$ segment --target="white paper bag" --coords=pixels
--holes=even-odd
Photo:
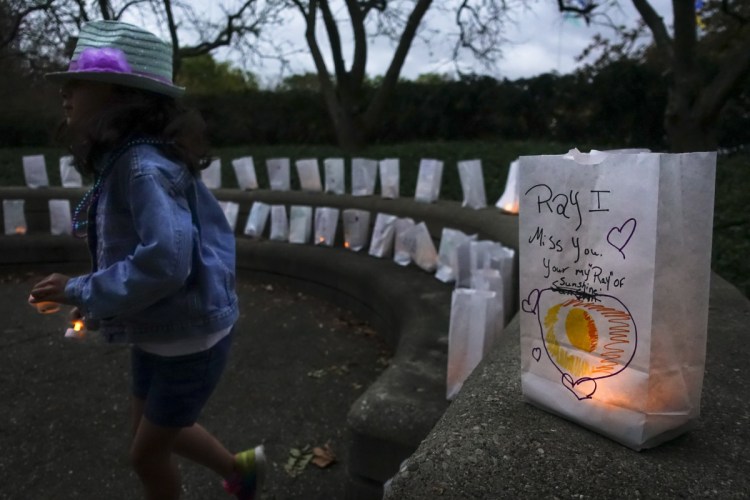
[[[352,170],[352,195],[357,196],[365,196],[372,195],[374,192],[377,175],[378,162],[376,160],[364,158],[353,158],[351,162]]]
[[[381,192],[382,197],[392,199],[398,198],[400,193],[400,164],[398,158],[392,158],[380,160],[379,165]]]
[[[494,292],[484,290],[462,289],[455,289],[452,295],[449,335],[446,398],[452,400],[457,395],[466,379],[476,367],[496,339],[497,327],[500,316],[497,299]]]
[[[271,226],[269,239],[275,241],[287,241],[289,234],[289,222],[287,216],[286,205],[271,205]]]
[[[258,186],[256,174],[253,157],[251,156],[247,156],[245,157],[237,158],[232,160],[232,165],[236,176],[239,189],[244,190],[250,190],[257,189]]]
[[[271,190],[286,191],[290,191],[290,162],[289,158],[268,158],[266,162],[267,173]]]
[[[390,257],[393,247],[393,242],[397,217],[389,214],[378,213],[374,225],[369,251],[369,255],[381,258],[386,257]]]
[[[270,212],[270,205],[262,202],[254,202],[251,208],[244,230],[244,234],[251,237],[258,238],[262,237],[266,227]]]
[[[404,244],[409,250],[410,258],[417,266],[426,271],[431,272],[436,270],[438,256],[433,242],[428,229],[424,221],[416,224],[404,234]]]
[[[48,206],[50,218],[50,231],[52,235],[68,235],[72,234],[72,226],[70,200],[66,199],[50,199],[48,202]]]
[[[21,199],[16,200],[3,200],[4,231],[6,235],[25,235],[28,229],[25,217],[25,200]]]
[[[315,209],[314,232],[314,241],[316,245],[330,246],[334,245],[340,210],[336,208],[328,207],[318,207]]]
[[[418,179],[415,194],[415,200],[419,202],[431,203],[435,201],[439,198],[443,168],[443,162],[435,159],[421,159],[419,169]]]
[[[459,246],[477,239],[477,235],[468,235],[458,230],[444,227],[441,234],[441,238],[439,246],[438,259],[436,278],[446,283],[455,281],[456,255],[456,251]]]
[[[520,192],[518,173],[519,161],[515,159],[510,165],[506,182],[505,188],[503,193],[496,203],[496,207],[510,213],[518,213]]]
[[[394,242],[394,262],[399,265],[404,266],[408,265],[411,261],[411,252],[406,237],[407,232],[414,227],[415,223],[413,219],[409,218],[398,218],[395,223]]]
[[[289,242],[296,244],[307,244],[310,240],[312,229],[312,219],[313,211],[311,206],[305,206],[293,205],[290,210],[289,231]]]
[[[210,189],[216,189],[221,188],[221,159],[215,159],[211,161],[208,167],[200,171],[202,180],[205,185]]]
[[[82,176],[75,168],[73,164],[73,156],[69,155],[59,157],[59,165],[61,184],[64,187],[82,187]]]
[[[227,201],[220,201],[219,203],[230,226],[233,232],[235,230],[238,216],[239,212],[239,204],[235,202]]]
[[[481,160],[478,159],[474,160],[458,161],[458,168],[463,194],[463,201],[462,206],[477,209],[483,208],[487,206]]]
[[[499,309],[499,317],[496,325],[498,329],[496,333],[496,337],[500,335],[504,327],[509,321],[513,310],[511,302],[507,301],[507,297],[513,292],[505,281],[501,273],[496,269],[488,268],[473,270],[469,288],[476,290],[484,290],[494,292],[496,301]]]
[[[520,161],[520,260],[522,391],[529,402],[601,433],[633,449],[649,448],[692,428],[699,415],[706,346],[715,165],[716,153],[666,154],[582,154],[574,150],[569,155],[522,157]]]
[[[342,215],[343,220],[344,242],[344,246],[353,251],[359,251],[367,246],[369,233],[370,212],[357,209],[344,209]]]
[[[23,168],[26,185],[30,188],[48,187],[49,185],[48,177],[46,169],[45,159],[43,155],[31,155],[22,157]]]
[[[314,159],[300,159],[295,162],[296,167],[301,189],[304,191],[322,191],[322,185],[320,175],[318,160],[313,158]]]
[[[325,180],[325,192],[335,194],[345,194],[345,171],[344,160],[341,158],[327,158],[324,160]]]

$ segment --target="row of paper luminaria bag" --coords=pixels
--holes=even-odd
[[[364,196],[374,195],[376,183],[379,177],[382,198],[400,198],[400,161],[396,158],[378,160],[363,158],[351,158],[351,195]],[[321,180],[319,163],[316,158],[294,160],[300,187],[305,191],[345,194],[345,162],[343,158],[327,158],[323,160],[325,186]],[[481,159],[459,161],[457,165],[463,192],[463,206],[476,209],[487,207]],[[414,197],[415,201],[430,203],[436,201],[439,197],[443,171],[443,162],[438,159],[420,159],[418,178]],[[289,158],[270,158],[265,161],[270,190],[287,191],[291,189],[291,171]],[[33,188],[49,186],[44,155],[29,155],[22,158],[26,186]],[[240,190],[258,189],[258,183],[253,158],[249,156],[231,160]],[[60,179],[63,187],[82,187],[82,178],[73,165],[71,156],[62,156],[60,160]],[[214,159],[208,167],[201,171],[201,180],[211,189],[221,188],[221,159]],[[506,191],[495,206],[513,212],[517,212],[517,194],[506,187]],[[513,162],[507,185],[514,187],[516,175]]]

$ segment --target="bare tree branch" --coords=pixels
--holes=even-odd
[[[40,4],[34,5],[20,11],[14,16],[10,24],[10,28],[6,34],[0,41],[0,48],[6,47],[15,41],[18,35],[21,26],[27,17],[36,12],[47,10],[55,3],[55,0],[47,0]]]
[[[647,0],[633,0],[633,4],[652,33],[657,48],[671,61],[674,56],[674,51],[673,42],[668,32],[664,21],[653,8]]]

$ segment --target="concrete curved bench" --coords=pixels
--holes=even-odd
[[[374,214],[381,212],[424,221],[435,239],[439,238],[443,227],[458,229],[517,249],[517,217],[502,214],[493,208],[478,210],[463,209],[456,202],[418,203],[407,199],[387,200],[376,196],[362,197],[299,192],[215,190],[218,200],[239,202],[241,215],[237,225],[237,266],[240,277],[265,277],[290,282],[348,308],[372,324],[395,351],[390,365],[353,405],[347,417],[349,445],[347,498],[358,499],[382,498],[382,484],[396,472],[400,463],[414,452],[448,407],[445,397],[448,334],[452,285],[445,284],[414,266],[400,267],[388,259],[380,259],[342,249],[249,239],[239,235],[252,202],[260,201],[270,204],[325,206],[368,210]],[[84,242],[70,237],[45,235],[49,230],[47,199],[68,198],[74,206],[85,190],[56,188],[31,190],[24,188],[0,188],[0,198],[25,198],[29,235],[0,237],[0,263],[64,263],[88,261]]]

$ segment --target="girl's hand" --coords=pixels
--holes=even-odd
[[[66,304],[69,302],[64,293],[66,284],[70,280],[70,276],[54,273],[43,279],[34,285],[31,291],[29,302],[32,304],[45,301]]]

